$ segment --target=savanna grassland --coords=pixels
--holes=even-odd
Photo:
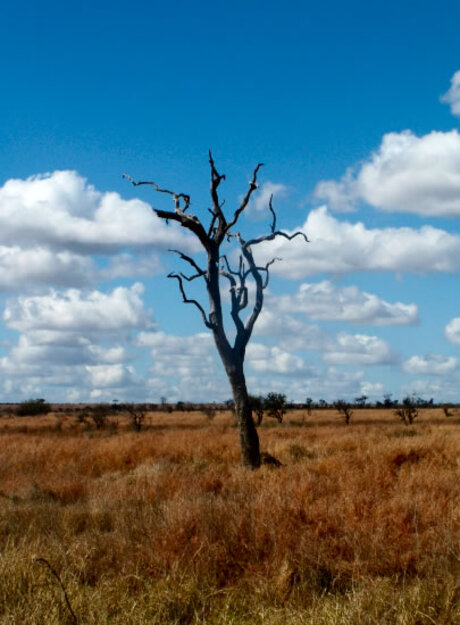
[[[290,412],[282,426],[266,420],[260,429],[261,446],[284,463],[280,470],[265,466],[253,473],[240,468],[237,431],[228,412],[210,420],[198,413],[149,414],[141,433],[131,431],[129,420],[118,416],[118,425],[99,430],[64,413],[33,418],[0,417],[0,621],[1,625],[148,624],[387,625],[452,625],[460,621],[460,415],[446,418],[439,409],[423,410],[414,426],[403,426],[391,411],[356,410],[348,427],[334,411]],[[75,618],[66,604],[64,587]]]

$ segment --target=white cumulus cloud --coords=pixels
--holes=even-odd
[[[17,244],[28,245],[32,243],[47,246],[53,249],[64,249],[87,253],[113,252],[128,246],[140,247],[153,246],[159,249],[166,249],[175,244],[190,250],[189,238],[176,229],[170,228],[154,214],[147,203],[137,199],[124,200],[115,192],[100,193],[75,171],[58,171],[48,174],[32,176],[25,180],[9,179],[0,189],[0,244],[14,240]]]
[[[303,350],[320,352],[324,362],[336,365],[380,365],[393,364],[398,361],[398,357],[391,348],[388,342],[378,337],[361,334],[352,334],[341,332],[335,335],[329,333],[315,325],[309,324],[294,318],[289,314],[267,310],[262,312],[255,330],[257,336],[277,337],[279,353],[271,351],[262,351],[254,352],[254,346],[248,346],[248,357],[261,361],[266,357],[271,357],[275,363],[274,355],[278,354],[278,361],[281,354],[286,353],[293,355],[293,352]],[[296,370],[300,371],[305,365],[301,359],[296,363],[285,358],[289,364],[291,373]],[[260,363],[259,368],[265,366]]]
[[[431,272],[445,272],[452,273],[460,270],[460,236],[431,226],[424,226],[419,229],[404,227],[395,228],[369,229],[361,222],[339,221],[329,213],[326,207],[322,206],[312,210],[304,224],[294,230],[304,232],[311,242],[307,244],[300,236],[290,242],[280,237],[270,242],[260,244],[254,249],[258,262],[263,263],[274,257],[279,257],[283,260],[272,265],[272,273],[295,280],[321,273],[337,275],[363,271],[425,274]]]
[[[13,392],[20,393],[26,388],[39,388],[45,385],[52,388],[65,387],[70,394],[73,389],[79,389],[77,395],[66,395],[62,399],[76,398],[83,401],[92,398],[107,399],[106,395],[115,392],[122,397],[135,387],[138,397],[142,396],[141,388],[142,384],[133,367],[125,363],[132,357],[124,345],[132,343],[131,334],[137,330],[145,330],[154,327],[151,311],[145,309],[142,299],[144,288],[142,284],[137,283],[129,287],[118,287],[107,293],[94,290],[88,291],[69,289],[62,292],[54,290],[45,295],[35,296],[21,296],[7,301],[3,315],[6,326],[20,332],[17,342],[0,361],[0,371]],[[57,395],[62,397],[62,390]]]
[[[117,388],[136,383],[137,377],[132,367],[126,366],[118,363],[116,364],[109,364],[89,366],[85,367],[90,377],[92,386],[98,389],[111,388]]]
[[[270,347],[262,344],[252,343],[247,347],[247,357],[248,363],[253,370],[258,373],[265,374],[270,373],[284,375],[298,375],[307,371],[306,365],[302,358],[276,346]]]
[[[213,339],[210,333],[200,333],[185,337],[171,335],[160,331],[156,332],[141,332],[137,337],[136,342],[139,347],[149,347],[153,358],[152,373],[157,376],[174,376],[178,378],[184,378],[205,376],[212,377],[220,370],[216,359]]]
[[[290,401],[304,402],[306,397],[310,397],[317,401],[321,399],[332,401],[341,398],[352,399],[364,393],[364,389],[370,387],[370,383],[365,380],[364,372],[346,370],[332,366],[309,368],[307,375],[291,376],[285,376],[281,377],[274,374],[267,373],[258,377],[248,377],[248,386],[251,393],[257,395],[265,395],[272,391],[285,393]]]
[[[197,242],[173,225],[169,226],[155,215],[148,204],[138,199],[125,200],[113,192],[100,193],[75,171],[57,171],[49,174],[33,176],[26,179],[9,179],[0,188],[0,291],[40,290],[48,286],[86,286],[99,280],[107,280],[122,276],[151,274],[160,270],[157,254],[169,248],[179,247],[185,251],[197,250]],[[92,256],[96,255],[109,259],[106,268],[100,268]]]
[[[460,344],[460,317],[456,317],[451,320],[445,327],[445,333],[446,337],[451,343],[456,344]]]
[[[335,344],[329,345],[323,356],[324,361],[330,364],[339,365],[371,365],[392,364],[397,361],[397,357],[392,351],[389,344],[385,341],[375,336],[371,336],[359,334],[352,335],[342,332],[337,335]]]
[[[287,187],[280,183],[274,183],[270,181],[265,181],[262,185],[255,196],[251,204],[251,208],[255,211],[259,213],[264,211],[268,212],[269,201],[271,196],[274,198],[279,197],[284,197],[287,192]]]
[[[304,283],[299,286],[297,293],[276,297],[271,295],[269,303],[270,308],[289,313],[304,313],[313,320],[343,321],[357,323],[370,324],[378,326],[389,325],[412,325],[418,323],[418,309],[415,304],[389,303],[372,294],[361,291],[355,286],[339,287],[327,280],[316,283]]]
[[[441,216],[456,217],[460,216],[460,134],[456,129],[448,132],[433,131],[423,136],[419,137],[410,131],[394,132],[384,135],[380,146],[358,169],[354,175],[349,169],[339,181],[330,180],[321,182],[316,186],[315,194],[317,198],[327,201],[333,210],[350,210],[357,201],[363,201],[372,206],[385,211],[414,213],[424,216]]]
[[[455,115],[460,116],[460,71],[456,71],[451,79],[451,86],[447,92],[441,97],[441,101],[450,104],[452,114]]]
[[[70,289],[63,292],[53,291],[47,295],[33,296],[21,296],[8,302],[3,313],[3,319],[7,326],[21,332],[27,332],[41,330],[100,333],[118,331],[122,329],[145,328],[152,324],[150,311],[146,311],[141,297],[144,291],[142,283],[136,283],[131,288],[117,287],[111,292],[105,293],[95,290],[88,292],[83,292],[77,289]]]
[[[403,369],[408,373],[412,375],[442,375],[449,374],[457,368],[457,358],[453,357],[448,357],[436,354],[430,354],[426,355],[415,355],[413,356],[403,363]]]
[[[44,247],[34,246],[25,249],[15,245],[8,246],[0,244],[0,291],[8,292],[22,290],[35,290],[46,288],[50,285],[58,287],[73,286],[85,286],[91,283],[98,271],[91,258],[87,257],[64,250],[55,252]]]

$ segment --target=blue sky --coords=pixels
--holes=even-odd
[[[456,2],[170,2],[82,2],[75,4],[26,1],[9,3],[0,22],[0,63],[3,87],[0,102],[0,299],[2,319],[0,329],[0,401],[17,401],[30,396],[44,396],[53,401],[114,400],[222,400],[230,394],[211,341],[195,311],[181,304],[176,285],[164,277],[175,263],[165,252],[170,246],[195,250],[184,234],[155,220],[148,205],[168,206],[148,188],[133,188],[120,176],[123,172],[192,194],[192,209],[203,218],[209,205],[207,150],[212,148],[218,168],[228,176],[221,192],[230,211],[237,203],[257,162],[264,162],[258,193],[243,225],[248,233],[262,233],[268,223],[263,201],[274,191],[279,227],[304,230],[312,243],[287,245],[281,240],[259,252],[265,257],[283,256],[273,271],[265,307],[248,350],[246,368],[251,393],[282,391],[294,400],[347,397],[417,394],[443,401],[460,401],[460,315],[458,289],[460,262],[460,38],[460,5]]]

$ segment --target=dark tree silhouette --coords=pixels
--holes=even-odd
[[[192,268],[191,276],[180,272],[171,272],[168,277],[176,280],[184,303],[191,304],[197,308],[206,327],[212,331],[215,343],[232,389],[239,432],[243,466],[254,469],[260,467],[261,459],[258,434],[252,417],[252,410],[244,373],[244,360],[247,346],[255,324],[263,307],[264,291],[268,285],[270,266],[278,259],[274,258],[262,266],[257,264],[253,255],[253,247],[281,236],[291,241],[296,235],[308,240],[305,234],[300,232],[290,235],[276,228],[276,215],[270,198],[268,206],[272,219],[270,233],[246,241],[237,228],[239,220],[249,203],[252,195],[258,187],[257,180],[258,173],[263,164],[259,163],[254,170],[247,190],[240,204],[228,219],[223,211],[223,204],[219,197],[219,187],[226,175],[219,174],[210,151],[209,155],[210,173],[210,193],[212,202],[209,223],[205,226],[199,218],[189,212],[191,201],[190,195],[162,188],[153,181],[136,181],[129,175],[123,174],[133,185],[152,185],[157,192],[170,195],[174,204],[174,211],[153,209],[156,215],[161,219],[178,223],[197,237],[206,253],[206,265],[201,267],[196,260],[179,250],[171,250]],[[227,282],[230,292],[230,314],[235,327],[235,338],[230,340],[225,330],[221,291],[221,277]],[[209,300],[208,311],[198,301],[187,296],[184,281],[190,282],[201,278],[205,284]],[[227,255],[221,253],[221,245],[227,242],[235,242],[239,249],[239,260],[236,267],[232,267]],[[254,301],[250,304],[248,289],[249,281],[253,281],[255,289]],[[250,312],[244,321],[240,314],[249,306]]]

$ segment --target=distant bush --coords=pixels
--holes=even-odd
[[[307,411],[308,416],[310,416],[312,415],[313,407],[313,399],[309,397],[307,397],[305,402],[305,406]]]
[[[107,424],[110,414],[112,413],[111,406],[107,404],[97,404],[90,408],[87,415],[93,422],[97,430],[101,430],[105,428]]]
[[[272,392],[267,395],[264,401],[264,409],[268,416],[272,417],[278,420],[279,423],[282,423],[285,414],[287,410],[287,402],[286,395],[281,393],[276,393]]]
[[[16,409],[16,416],[35,416],[48,414],[51,410],[51,405],[42,398],[38,398],[36,399],[30,399],[20,403]]]
[[[418,416],[418,402],[412,397],[408,396],[402,400],[400,407],[395,410],[395,415],[397,415],[405,425],[411,425]]]
[[[202,411],[206,418],[211,421],[215,418],[216,414],[216,408],[213,406],[209,405],[205,405],[202,407]]]
[[[140,432],[144,423],[146,414],[146,406],[141,404],[124,404],[120,407],[127,412],[131,421],[132,427],[136,432]]]
[[[336,401],[334,405],[336,409],[344,418],[345,424],[349,426],[353,412],[351,405],[346,401],[341,399]]]

